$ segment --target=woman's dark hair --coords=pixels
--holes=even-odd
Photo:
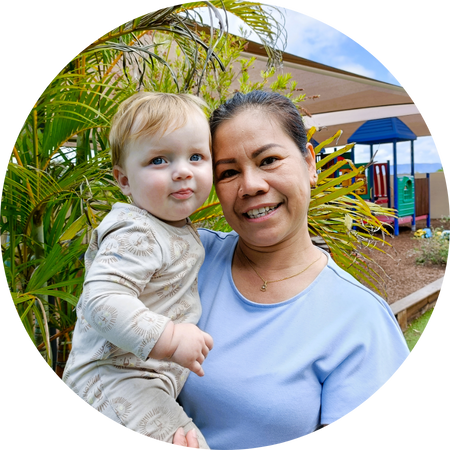
[[[209,121],[210,123],[211,134],[213,141],[215,133],[224,120],[230,120],[238,114],[247,110],[258,110],[268,115],[277,120],[285,132],[296,144],[305,157],[308,153],[306,147],[307,141],[307,137],[302,118],[295,105],[287,98],[278,93],[259,91],[258,90],[245,94],[238,92],[230,99],[215,110],[212,114]]]

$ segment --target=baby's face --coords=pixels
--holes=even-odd
[[[146,210],[163,221],[175,226],[182,226],[186,223],[185,219],[204,203],[210,192],[212,184],[212,163],[209,144],[209,128],[206,118],[193,112],[184,126],[175,130],[171,128],[162,136],[143,136],[128,145],[122,168],[115,166],[114,174],[123,193],[131,196],[135,205]]]

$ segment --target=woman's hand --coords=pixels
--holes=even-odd
[[[188,447],[195,448],[199,448],[199,445],[196,434],[196,430],[194,429],[191,430],[185,435],[183,428],[181,426],[174,435],[173,440],[173,444]]]

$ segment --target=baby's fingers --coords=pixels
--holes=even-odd
[[[196,374],[201,377],[204,376],[204,371],[201,365],[198,361],[195,361],[189,368],[190,370]]]
[[[204,337],[205,343],[209,350],[211,350],[213,347],[213,338],[208,333],[204,332]]]

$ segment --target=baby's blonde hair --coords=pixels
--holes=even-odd
[[[200,98],[190,94],[176,94],[156,92],[140,92],[123,101],[113,118],[109,138],[111,151],[112,165],[122,166],[123,156],[129,142],[142,136],[158,135],[163,136],[167,129],[172,126],[176,129],[184,126],[190,113],[199,113],[206,118],[204,110],[208,108],[206,103]]]

